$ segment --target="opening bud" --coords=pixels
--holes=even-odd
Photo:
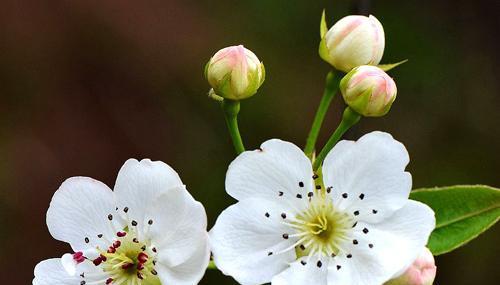
[[[397,91],[396,85],[393,79],[389,76],[380,68],[373,66],[364,65],[355,68],[348,73],[340,82],[340,90],[347,105],[360,114],[367,117],[377,117],[385,115],[389,110],[396,97]]]
[[[419,256],[407,270],[399,277],[389,281],[383,285],[432,285],[435,278],[437,269],[435,265],[434,258],[432,254],[428,248],[425,248]]]
[[[341,19],[330,28],[322,38],[320,45],[319,52],[320,56],[338,70],[348,72],[355,67],[362,65],[377,65],[380,61],[384,52],[385,42],[385,36],[383,28],[380,22],[372,15],[368,17],[359,15],[351,15]]]
[[[232,100],[241,100],[253,96],[264,81],[265,75],[265,70],[263,65],[254,53],[241,45],[235,46],[227,47],[218,51],[210,60],[205,67],[205,76],[216,94],[224,98]]]

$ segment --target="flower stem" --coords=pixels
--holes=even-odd
[[[331,102],[337,92],[339,84],[340,78],[339,73],[333,72],[335,71],[330,71],[327,75],[325,85],[325,89],[321,100],[316,113],[311,129],[307,138],[306,145],[304,149],[305,154],[310,158],[311,158],[315,149],[315,145],[321,128],[322,123],[324,119]]]
[[[342,120],[337,128],[319,154],[313,164],[313,170],[317,170],[321,165],[326,156],[339,140],[345,132],[359,121],[361,117],[358,113],[354,111],[348,106],[343,113]]]
[[[208,263],[207,269],[209,269],[213,270],[217,269],[217,268],[213,260],[210,260],[209,265]]]
[[[235,149],[237,154],[244,152],[245,150],[240,134],[238,126],[237,117],[240,109],[240,105],[239,101],[224,99],[221,105],[223,110],[227,126]]]

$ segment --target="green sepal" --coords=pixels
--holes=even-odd
[[[324,8],[322,14],[322,15],[320,23],[320,36],[322,40],[325,36],[328,30],[326,19],[326,13]]]
[[[440,255],[454,250],[464,245],[475,238],[495,224],[500,219],[500,189],[482,185],[459,185],[437,188],[419,189],[411,192],[410,198],[426,204],[434,210],[436,218],[436,227],[431,235],[427,246],[434,255]]]
[[[265,80],[266,75],[266,71],[263,63],[262,61],[260,64],[262,75],[260,82],[260,85],[262,85]]]
[[[319,51],[319,56],[325,61],[333,65],[330,59],[329,53],[328,50],[326,43],[326,39],[324,38],[322,38],[320,42],[319,48],[318,53]]]
[[[207,80],[208,77],[208,71],[209,65],[211,61],[211,59],[205,64],[204,69],[204,75]]]
[[[407,62],[409,60],[407,59],[394,63],[388,64],[381,64],[376,66],[379,67],[379,68],[385,71],[388,71],[402,64]]]

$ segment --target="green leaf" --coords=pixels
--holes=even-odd
[[[445,187],[422,189],[411,191],[410,198],[424,203],[431,207],[434,211],[436,216],[436,228],[432,233],[429,241],[428,246],[434,255],[438,255],[449,252],[464,245],[495,224],[500,219],[500,189],[481,185],[460,185]]]
[[[376,66],[379,67],[379,68],[385,71],[388,71],[402,64],[407,62],[409,60],[407,59],[394,63],[388,64],[381,64]]]
[[[325,10],[323,10],[320,25],[320,35],[322,40],[325,36],[328,30],[326,20],[326,14]]]

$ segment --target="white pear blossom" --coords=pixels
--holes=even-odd
[[[310,161],[298,147],[290,143],[275,139],[267,141],[258,150],[244,152],[231,163],[226,177],[226,191],[239,201],[222,212],[210,234],[211,245],[215,263],[220,270],[236,279],[240,284],[261,284],[270,282],[274,285],[379,285],[400,274],[411,265],[426,244],[429,236],[435,225],[434,213],[428,206],[408,199],[412,184],[411,175],[404,170],[410,159],[405,147],[386,133],[373,132],[364,136],[357,141],[340,141],[324,160],[321,174],[313,172]]]
[[[203,206],[188,193],[177,173],[165,163],[130,159],[123,166],[119,172],[113,191],[101,182],[87,177],[73,177],[65,181],[55,193],[47,213],[47,224],[50,232],[55,239],[69,243],[73,251],[60,258],[49,259],[39,263],[35,269],[34,285],[100,285],[104,284],[123,285],[156,285],[165,284],[188,285],[197,284],[202,277],[209,261],[208,235],[206,231],[207,219]]]

